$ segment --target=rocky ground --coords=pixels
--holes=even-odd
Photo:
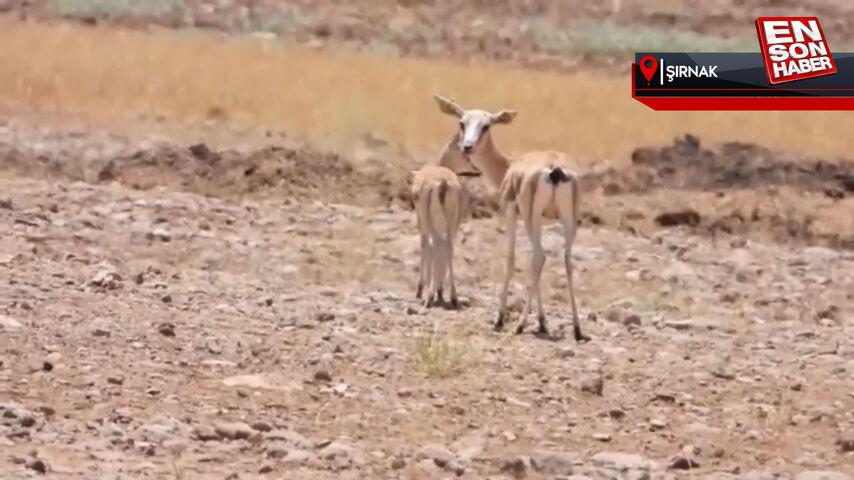
[[[419,243],[407,199],[404,168],[344,158],[298,146],[236,149],[85,131],[39,128],[8,119],[0,127],[0,471],[2,478],[334,479],[381,478],[747,479],[850,480],[854,474],[854,264],[850,162],[793,158],[750,145],[705,146],[689,135],[663,148],[639,148],[627,170],[594,169],[586,181],[585,221],[575,250],[577,294],[589,343],[577,344],[563,332],[568,321],[566,287],[560,263],[562,237],[550,226],[545,237],[548,260],[542,281],[553,338],[492,332],[503,248],[502,226],[491,216],[490,199],[480,194],[479,215],[465,226],[455,262],[463,310],[422,309],[414,298]],[[518,313],[525,290],[528,244],[520,237],[513,305]],[[743,212],[738,223],[719,223],[736,210]]]

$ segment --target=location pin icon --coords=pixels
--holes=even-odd
[[[658,62],[652,55],[648,55],[641,58],[639,66],[643,75],[646,79],[649,84],[658,67]]]

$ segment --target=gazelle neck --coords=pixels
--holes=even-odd
[[[429,163],[434,165],[449,166],[454,164],[453,160],[454,156],[459,156],[463,154],[459,147],[459,132],[457,132],[450,140],[444,148],[440,155],[434,159],[431,159]]]
[[[485,132],[475,154],[472,157],[473,163],[480,169],[487,184],[495,189],[499,188],[506,173],[509,167],[510,159],[500,152],[495,145],[491,136],[491,132]]]

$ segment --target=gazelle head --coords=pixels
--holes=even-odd
[[[439,95],[433,95],[443,113],[456,117],[459,121],[459,131],[457,137],[458,146],[461,152],[467,157],[476,154],[484,139],[488,139],[491,125],[511,123],[517,112],[512,110],[502,110],[497,113],[492,113],[479,109],[464,110],[453,101]]]

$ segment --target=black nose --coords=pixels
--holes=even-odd
[[[473,149],[473,147],[469,145],[465,145],[467,146],[464,146],[462,150],[463,150],[464,153],[471,153]]]

